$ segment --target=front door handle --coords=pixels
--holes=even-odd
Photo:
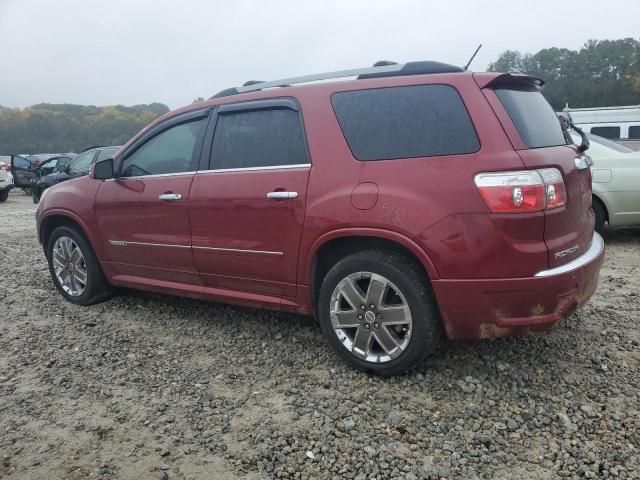
[[[284,191],[275,191],[267,193],[267,198],[270,199],[280,200],[287,199],[294,199],[298,197],[298,192]]]
[[[159,195],[159,199],[163,201],[167,201],[168,202],[180,200],[182,199],[182,195],[181,194],[171,193],[167,193]]]

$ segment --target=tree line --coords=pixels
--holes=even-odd
[[[510,50],[503,52],[496,61],[490,64],[488,71],[524,73],[542,78],[546,83],[543,92],[545,96],[556,110],[560,110],[568,104],[571,108],[614,106],[640,104],[640,41],[631,38],[616,40],[591,40],[585,43],[583,47],[577,50],[556,47],[543,49],[533,54]]]
[[[90,146],[99,145],[122,145],[145,126],[159,116],[170,111],[166,105],[159,103],[127,107],[119,105],[102,107],[67,104],[41,104],[22,109],[7,108],[0,106],[0,154],[6,155],[20,153],[79,152]]]

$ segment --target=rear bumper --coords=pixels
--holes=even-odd
[[[604,242],[598,234],[594,233],[590,248],[581,256],[566,264],[556,268],[539,272],[535,276],[526,278],[444,280],[434,280],[433,285],[447,335],[453,339],[478,339],[520,334],[549,329],[552,325],[573,313],[578,308],[588,301],[596,289],[600,269],[604,260]]]

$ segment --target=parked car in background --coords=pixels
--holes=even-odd
[[[609,227],[640,225],[640,152],[627,147],[611,140],[589,133],[590,146],[587,154],[593,159],[592,172],[592,205],[596,217],[595,228],[600,234],[608,223]],[[580,142],[580,136],[573,130],[571,136],[575,143]]]
[[[249,84],[225,90],[208,100],[166,114],[141,131],[112,158],[97,161],[91,174],[51,188],[42,198],[36,213],[38,232],[55,286],[65,299],[84,306],[108,298],[113,285],[315,315],[330,346],[352,366],[383,375],[395,375],[415,367],[435,349],[442,333],[452,339],[476,339],[547,330],[584,304],[596,289],[605,246],[594,228],[586,137],[579,147],[569,142],[553,110],[540,91],[543,81],[526,75],[475,73],[437,62],[414,62]],[[333,81],[296,86],[317,80]]]
[[[88,174],[90,167],[98,160],[109,158],[115,154],[119,147],[115,146],[111,147],[94,147],[86,150],[75,158],[63,157],[57,157],[50,160],[56,160],[55,170],[48,174],[41,177],[37,177],[32,180],[32,186],[31,190],[34,203],[38,203],[45,190],[59,183],[81,176]],[[46,161],[39,168],[45,167],[47,170],[51,168]]]
[[[26,194],[30,194],[31,190],[31,180],[35,178],[36,174],[36,168],[38,164],[33,158],[29,159],[20,155],[13,155],[11,158],[11,172],[13,176],[16,188],[21,188]]]
[[[14,182],[13,177],[10,171],[10,165],[4,161],[0,161],[0,202],[5,202],[8,198],[9,193],[14,187]]]
[[[70,163],[76,156],[75,154],[68,154],[64,155],[54,156],[42,162],[39,166],[35,167],[35,176],[30,180],[31,184],[31,192],[34,202],[37,203],[41,194],[41,192],[38,184],[42,178],[53,173],[58,171]]]
[[[589,108],[564,108],[560,115],[568,116],[574,124],[586,132],[624,144],[636,149],[640,148],[640,105],[632,105],[628,106],[597,107]]]

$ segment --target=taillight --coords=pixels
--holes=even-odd
[[[10,166],[8,164],[4,163],[0,163],[0,170],[7,171],[11,170],[10,169]]]
[[[566,192],[562,176],[559,170],[552,168],[544,169],[509,172],[494,172],[477,174],[474,179],[477,187],[490,210],[495,213],[518,213],[533,212],[560,207],[566,204]]]

